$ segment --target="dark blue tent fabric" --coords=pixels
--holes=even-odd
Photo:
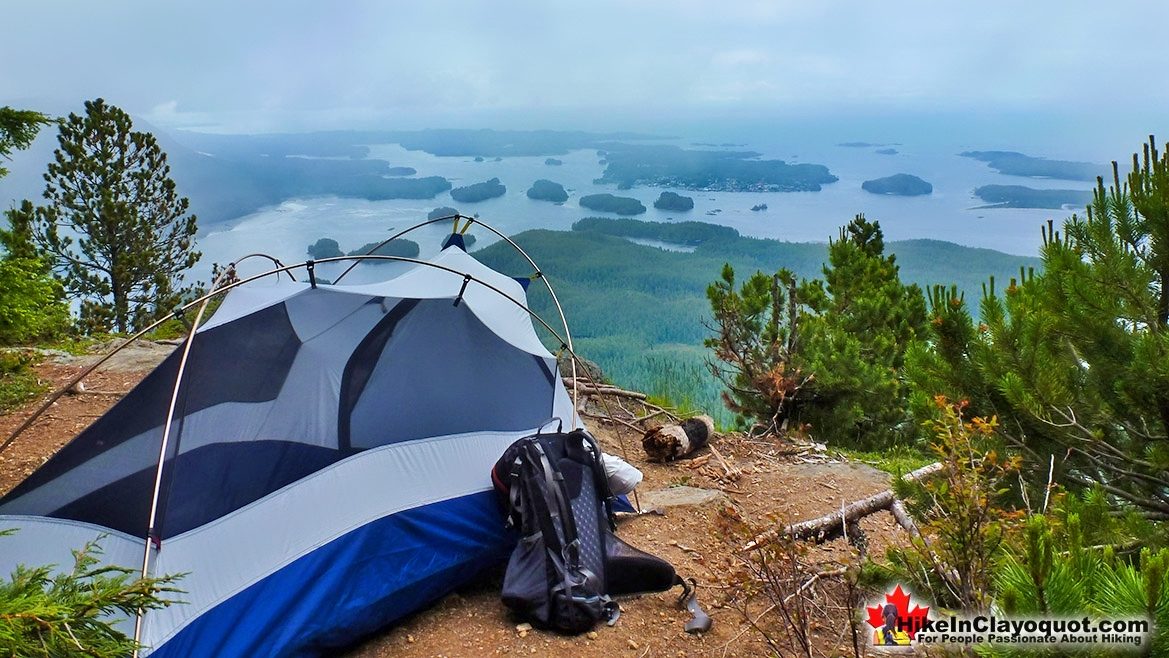
[[[164,424],[181,356],[176,350],[111,409],[0,500],[0,514],[29,514],[65,518],[98,524],[144,537],[161,439],[132,455],[134,471],[150,471],[146,478],[130,479],[109,485],[119,490],[115,498],[98,493],[63,510],[28,508],[20,503],[20,497],[41,486],[50,486],[55,479],[142,433]],[[259,402],[274,399],[278,394],[300,345],[283,304],[278,304],[225,325],[203,332],[193,345],[187,367],[186,381],[198,383],[181,388],[179,417],[226,402]],[[241,354],[249,354],[249,377],[240,377],[230,360]],[[177,441],[171,444],[172,454],[178,447]]]
[[[242,658],[326,656],[427,605],[484,570],[503,564],[517,537],[506,529],[494,493],[489,491],[428,505],[391,515],[346,534],[294,562],[199,617],[151,654],[152,658]]]
[[[443,243],[442,250],[452,246],[454,246],[466,252],[466,248],[464,236],[453,232]]]

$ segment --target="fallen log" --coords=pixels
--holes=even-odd
[[[782,527],[772,528],[758,535],[744,546],[743,551],[749,551],[766,545],[782,536],[790,537],[796,540],[812,540],[818,544],[844,536],[847,526],[856,523],[859,519],[879,511],[893,511],[894,504],[899,502],[896,498],[893,491],[889,489],[844,506],[841,510],[810,520]],[[927,478],[942,470],[942,465],[939,461],[906,474],[902,479],[912,482]],[[912,522],[904,512],[903,506],[898,505],[899,509],[893,514],[900,524],[906,526],[902,519],[912,527]]]
[[[642,444],[648,458],[652,462],[670,461],[687,455],[707,445],[714,433],[713,418],[703,415],[683,421],[681,424],[656,425],[648,429],[643,435]]]

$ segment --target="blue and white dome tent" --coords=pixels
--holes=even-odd
[[[578,427],[574,393],[568,394],[554,359],[534,331],[533,317],[572,353],[567,323],[562,335],[528,310],[524,284],[481,264],[463,250],[459,220],[478,221],[459,216],[443,250],[430,261],[381,255],[355,258],[404,262],[406,271],[386,281],[357,285],[316,283],[312,262],[284,267],[221,288],[187,306],[199,309],[187,340],[118,403],[0,500],[0,528],[18,528],[17,534],[0,539],[0,571],[9,572],[18,564],[72,564],[70,551],[100,536],[106,563],[142,567],[145,574],[182,574],[183,602],[125,621],[122,629],[140,639],[151,658],[313,655],[349,643],[425,606],[506,557],[511,545],[491,490],[489,470],[506,446],[557,418]],[[228,291],[211,319],[199,324],[208,299]],[[310,281],[280,275],[306,267]]]

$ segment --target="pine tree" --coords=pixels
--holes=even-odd
[[[45,177],[45,205],[38,209],[36,240],[55,258],[55,268],[71,295],[82,299],[82,324],[91,329],[110,327],[122,332],[138,329],[168,312],[190,289],[182,287],[182,273],[195,264],[201,255],[192,248],[197,227],[195,215],[188,214],[188,199],[178,197],[165,155],[151,134],[133,131],[130,116],[99,99],[85,102],[85,116],[72,114],[60,124],[59,147]]]
[[[708,288],[716,336],[705,341],[716,357],[708,365],[728,389],[723,400],[732,411],[776,429],[791,420],[811,426],[813,434],[822,440],[840,441],[850,445],[881,445],[905,437],[910,431],[905,400],[907,392],[899,373],[907,347],[922,332],[926,309],[919,288],[902,285],[894,255],[884,255],[883,235],[877,222],[870,222],[861,215],[840,231],[840,238],[829,245],[829,262],[824,268],[824,279],[798,281],[786,268],[770,276],[757,272],[736,291],[734,270],[726,264],[721,279]]]
[[[49,261],[34,242],[33,229],[34,207],[26,200],[21,205],[6,212],[9,228],[0,230],[0,308],[0,345],[23,343],[33,339],[49,337],[66,329],[70,323],[61,284],[53,278]],[[48,116],[34,111],[0,107],[0,157],[7,159],[13,150],[28,148],[42,126],[53,122]],[[9,172],[0,167],[0,179]]]
[[[159,609],[176,602],[171,596],[180,592],[175,586],[178,576],[142,578],[130,569],[99,565],[100,545],[91,543],[74,552],[74,564],[71,570],[54,574],[55,568],[48,566],[30,568],[19,565],[7,579],[0,577],[0,654],[7,656],[87,656],[95,658],[123,658],[135,651],[136,643],[118,630],[112,622],[119,618],[131,618],[144,610]]]
[[[823,268],[824,280],[805,281],[798,294],[807,307],[801,322],[804,340],[799,361],[802,369],[815,375],[815,396],[799,418],[812,425],[812,433],[822,440],[833,440],[856,446],[879,446],[909,439],[916,431],[907,414],[905,401],[908,392],[900,373],[907,348],[924,332],[925,302],[918,286],[902,284],[894,255],[884,253],[883,235],[878,222],[868,221],[862,213],[840,231],[839,238],[829,244],[829,263]]]
[[[1151,137],[1142,157],[1134,155],[1132,172],[1123,179],[1115,162],[1111,187],[1099,180],[1086,216],[1072,215],[1060,231],[1044,230],[1043,273],[1023,272],[1000,295],[992,284],[985,290],[978,326],[946,296],[932,296],[933,351],[918,350],[911,356],[907,372],[923,394],[941,393],[970,399],[972,414],[1000,416],[1003,435],[1027,458],[1033,481],[1046,483],[1054,463],[1054,481],[1076,487],[1098,486],[1118,501],[1155,517],[1169,515],[1169,288],[1169,156],[1159,154]]]
[[[0,158],[9,159],[12,151],[28,148],[39,131],[40,127],[52,123],[52,119],[46,115],[32,110],[20,110],[5,106],[0,108]],[[0,165],[0,178],[4,177],[9,171]]]
[[[712,350],[715,358],[707,361],[708,367],[726,388],[722,395],[725,405],[743,420],[756,422],[771,430],[778,430],[808,397],[811,377],[801,372],[795,364],[799,347],[799,306],[795,276],[784,268],[770,276],[757,271],[736,291],[734,269],[725,263],[720,280],[708,286],[707,295],[712,307],[714,336],[703,342]]]

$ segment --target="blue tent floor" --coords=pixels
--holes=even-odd
[[[767,655],[766,646],[757,634],[745,629],[743,615],[728,603],[733,593],[738,539],[718,535],[723,524],[717,503],[667,509],[667,516],[646,516],[622,521],[619,534],[631,544],[671,560],[683,574],[695,576],[706,587],[701,590],[702,601],[716,623],[706,637],[687,636],[681,629],[686,614],[674,607],[674,593],[647,596],[623,602],[623,614],[615,627],[598,627],[596,637],[567,638],[539,631],[520,634],[499,600],[501,573],[487,573],[423,610],[401,619],[395,626],[375,632],[349,648],[332,654],[340,658],[402,658],[516,656],[724,656],[741,657]],[[720,480],[719,466],[688,468],[686,463],[648,464],[643,461],[638,437],[626,430],[620,438],[604,427],[593,427],[606,450],[622,455],[622,442],[631,462],[647,476],[640,489],[643,493],[685,485],[710,489],[724,488],[739,513],[753,524],[766,525],[771,517],[803,521],[838,509],[842,499],[855,500],[889,487],[887,475],[862,464],[830,463],[799,463],[788,458],[751,456],[759,447],[732,436],[720,439],[720,451],[738,467],[750,471],[733,483]],[[65,396],[53,409],[51,416],[41,420],[0,455],[0,493],[9,489],[117,399],[109,393],[129,390],[145,372],[132,370],[95,372],[85,382],[91,394]],[[886,514],[863,520],[871,555],[883,555],[887,546],[904,544],[904,534]],[[842,541],[812,548],[805,557],[811,570],[831,568],[849,555]],[[817,641],[829,655],[845,629],[843,616],[816,619],[823,629]],[[67,382],[82,366],[45,363],[35,367],[36,374],[51,384]],[[36,405],[31,403],[0,416],[0,435],[8,435]],[[756,615],[770,604],[757,598],[750,605]]]

